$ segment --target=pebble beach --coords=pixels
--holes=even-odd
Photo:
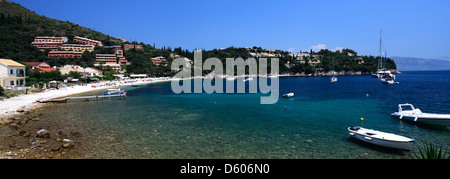
[[[71,124],[66,124],[60,121],[55,121],[45,120],[49,117],[43,115],[43,111],[55,104],[50,103],[41,103],[37,102],[74,95],[113,88],[117,88],[134,85],[144,85],[152,83],[171,81],[171,78],[147,78],[127,81],[111,81],[85,85],[79,85],[62,88],[58,90],[54,89],[32,94],[18,96],[0,101],[0,136],[2,140],[0,140],[0,159],[16,159],[39,158],[43,159],[50,158],[77,158],[81,156],[86,147],[82,142],[89,134],[77,131],[72,127],[67,126]]]

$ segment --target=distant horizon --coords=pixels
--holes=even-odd
[[[134,0],[126,3],[117,0],[103,1],[60,1],[42,0],[38,1],[18,0],[11,0],[38,14],[54,19],[71,22],[118,38],[150,44],[160,48],[164,46],[174,48],[181,47],[188,50],[199,49],[211,50],[232,47],[251,47],[256,46],[268,49],[274,49],[293,52],[326,49],[334,51],[348,48],[356,51],[359,55],[378,56],[380,37],[380,30],[383,30],[383,53],[387,52],[388,57],[398,56],[403,57],[435,59],[443,58],[450,59],[450,51],[447,50],[450,45],[450,24],[444,23],[450,18],[450,14],[447,10],[450,6],[450,1],[436,0],[425,2],[416,0],[410,1],[400,1],[364,2],[349,0],[343,2],[327,1],[302,2],[292,1],[207,1],[203,0],[159,2]]]

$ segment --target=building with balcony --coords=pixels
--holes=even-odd
[[[24,87],[26,83],[25,78],[26,78],[26,74],[25,70],[26,66],[24,65],[9,59],[0,59],[0,85],[4,88],[8,89],[12,89],[20,86]]]
[[[131,49],[143,50],[143,49],[142,45],[128,44],[124,44],[124,49],[125,51]]]
[[[121,65],[116,63],[108,63],[104,64],[95,64],[93,65],[101,69],[102,69],[106,67],[110,67],[117,72],[119,72],[121,69]]]
[[[123,65],[127,65],[128,63],[127,59],[124,57],[119,57],[118,60],[119,60],[119,64]]]
[[[117,61],[116,54],[96,54],[96,62],[99,63],[117,63]]]
[[[114,45],[110,46],[104,46],[104,48],[109,48],[113,49],[113,51],[117,50],[121,50],[123,48],[119,45]]]
[[[166,62],[167,62],[167,61],[165,57],[160,56],[158,57],[151,58],[153,64],[157,66],[159,66],[161,63]],[[167,66],[167,63],[166,64],[163,66]]]
[[[32,41],[31,46],[37,47],[40,51],[45,51],[46,49],[50,49],[50,51],[56,51],[61,48],[61,44],[59,43],[47,43],[37,42],[33,42]]]
[[[81,52],[88,51],[90,52],[94,51],[94,46],[92,45],[76,44],[62,44],[60,48],[62,49],[60,50],[71,51]]]
[[[50,51],[48,54],[48,58],[54,57],[61,58],[82,58],[82,56],[83,52],[67,51]]]
[[[37,36],[36,38],[35,36],[34,42],[37,43],[55,43],[60,44],[65,43],[69,40],[68,39],[67,37],[57,37],[41,36]]]
[[[91,45],[98,46],[102,47],[103,46],[102,42],[98,41],[99,40],[94,40],[83,37],[77,36],[75,36],[73,40],[73,41],[82,43],[86,45]]]
[[[51,51],[55,51],[59,49],[62,46],[60,45],[68,41],[67,37],[54,37],[42,36],[38,36],[37,38],[36,36],[33,42],[31,42],[31,46],[34,46],[38,48],[39,50],[44,51],[47,49],[50,49]]]

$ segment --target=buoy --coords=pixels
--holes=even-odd
[[[369,97],[369,94],[366,94],[366,97]]]
[[[287,106],[285,106],[285,109],[287,109]]]
[[[361,121],[365,120],[363,119],[365,118],[361,118]]]
[[[213,103],[216,104],[216,102]]]

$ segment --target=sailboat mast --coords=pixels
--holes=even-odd
[[[383,68],[382,55],[382,30],[380,30],[380,39],[379,54],[379,58],[380,58],[378,66],[379,69]]]

